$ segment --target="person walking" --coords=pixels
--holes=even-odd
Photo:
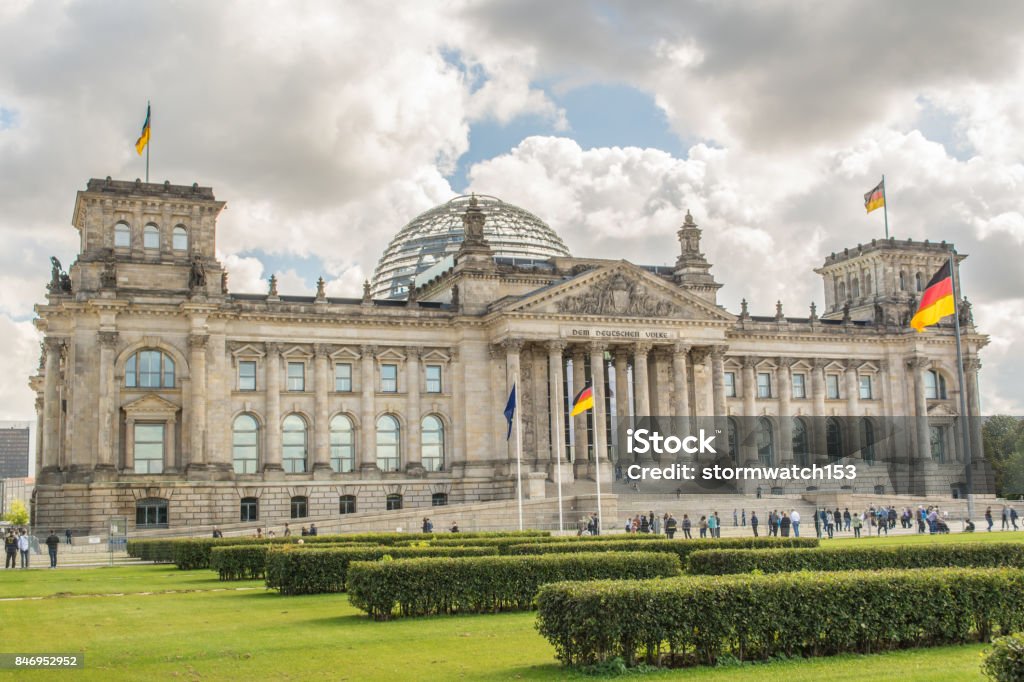
[[[984,517],[987,523],[988,529],[987,527],[988,532],[991,532],[993,527],[993,520],[992,509],[990,506],[986,509]]]
[[[833,539],[834,535],[834,517],[826,511],[824,512],[826,531],[829,539]]]
[[[1001,518],[1001,530],[1009,530],[1009,513],[1008,508],[1004,505],[1002,509]]]
[[[800,525],[801,516],[797,510],[793,509],[790,515],[790,519],[794,537],[800,537],[799,529]]]
[[[848,508],[844,508],[843,519],[845,531],[849,532],[851,529],[852,516]]]
[[[750,522],[754,538],[759,537],[758,533],[758,529],[759,521],[755,511],[751,510]]]
[[[691,531],[692,523],[688,516],[688,514],[684,514],[682,522],[682,527],[685,540],[686,539],[692,539]]]
[[[290,537],[291,535],[291,531],[288,523],[284,523],[283,537]]]
[[[1018,513],[1014,507],[1010,507],[1010,518],[1014,531],[1018,531],[1018,523],[1017,525],[1018,517]]]
[[[57,566],[57,554],[60,543],[60,538],[53,529],[45,541],[48,548],[51,569],[55,569]]]
[[[735,507],[733,513],[733,523],[734,527],[738,527],[738,511]]]
[[[768,531],[769,537],[774,536],[776,533],[777,524],[776,521],[776,512],[777,511],[773,510],[769,512],[767,523],[768,521]]]
[[[852,519],[852,526],[855,538],[861,538],[862,519],[860,514],[855,514]]]
[[[15,535],[12,529],[8,529],[8,531],[4,537],[4,546],[6,558],[5,563],[5,569],[13,569],[17,567],[18,538]]]
[[[29,566],[29,551],[30,545],[28,536],[25,530],[22,529],[18,538],[18,544],[17,544],[21,559],[21,568],[26,570]]]
[[[817,539],[822,540],[822,531],[820,515],[816,511],[813,515],[815,527],[815,531]]]
[[[745,509],[741,511],[741,525],[742,527],[746,527],[747,523],[747,514]]]

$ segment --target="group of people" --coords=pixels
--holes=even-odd
[[[1014,531],[1018,530],[1018,513],[1015,508],[1011,507],[1003,506],[1001,514],[1002,519],[1001,530],[1010,530],[1011,523]],[[994,522],[992,510],[991,506],[986,508],[985,517],[988,532],[993,531]]]
[[[428,517],[424,517],[421,528],[423,533],[432,533],[434,528],[433,522]],[[457,533],[460,531],[457,521],[453,521],[449,529],[450,532]]]
[[[18,557],[20,553],[20,568],[25,569],[29,568],[30,562],[30,551],[39,554],[39,544],[37,539],[34,535],[30,535],[25,528],[9,528],[4,536],[5,562],[5,569],[18,568]],[[51,530],[45,541],[48,551],[51,569],[57,568],[57,551],[61,541],[55,531]]]

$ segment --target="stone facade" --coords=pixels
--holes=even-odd
[[[37,305],[37,324],[46,337],[39,372],[33,378],[38,414],[36,519],[48,527],[101,528],[109,516],[125,516],[140,525],[176,528],[247,520],[269,521],[435,504],[509,499],[515,490],[515,452],[502,411],[513,381],[519,386],[524,487],[532,497],[544,496],[543,479],[611,478],[615,463],[628,464],[621,427],[649,414],[688,428],[702,418],[728,438],[732,462],[854,461],[865,485],[902,493],[891,463],[920,474],[915,491],[946,495],[962,484],[966,454],[952,427],[960,413],[954,336],[948,324],[917,335],[903,323],[918,294],[919,272],[927,280],[949,254],[951,246],[886,240],[829,257],[820,271],[826,282],[826,314],[757,316],[730,313],[716,304],[719,287],[700,248],[701,231],[688,213],[679,232],[680,254],[674,266],[646,267],[622,261],[561,257],[526,264],[493,257],[474,200],[465,203],[466,236],[448,269],[413,290],[405,301],[337,298],[280,296],[273,278],[266,294],[234,294],[215,254],[216,218],[224,206],[209,188],[91,179],[77,198],[72,222],[81,235],[81,252],[66,274],[55,260],[46,304]],[[962,316],[969,413],[978,412],[977,355],[988,339],[975,331],[967,306]],[[570,419],[567,401],[587,383],[594,385],[598,409]],[[875,440],[869,435],[893,418],[910,418],[913,425]],[[968,447],[979,458],[980,430],[971,430]]]

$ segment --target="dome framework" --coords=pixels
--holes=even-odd
[[[446,256],[454,256],[464,238],[463,217],[473,196],[485,215],[484,234],[496,257],[530,260],[544,260],[557,256],[570,256],[564,243],[553,229],[532,213],[489,195],[463,195],[454,198],[421,214],[408,223],[390,242],[376,267],[371,286],[372,295],[376,298],[404,299],[408,294],[409,287],[417,275],[443,261]]]

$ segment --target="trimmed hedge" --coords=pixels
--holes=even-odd
[[[821,656],[845,653],[872,653],[886,650],[988,640],[997,626],[1006,633],[1024,625],[1024,571],[1009,569],[961,569],[895,570],[686,577],[660,581],[568,582],[543,586],[538,595],[538,630],[554,645],[558,658],[567,665],[594,665],[620,656],[631,667],[640,662],[672,666],[702,664],[712,665],[723,658],[734,657],[742,661],[763,660],[779,656]]]
[[[460,559],[438,558],[375,562],[356,562],[349,567],[348,588],[351,603],[378,620],[388,620],[397,607],[399,615],[408,616],[461,613],[488,613],[505,610],[523,610],[531,608],[538,589],[543,584],[564,580],[589,580],[605,578],[635,579],[675,576],[681,571],[677,557],[663,553],[631,552],[633,553],[569,554],[538,556],[500,556]]]
[[[623,551],[666,552],[676,554],[684,565],[688,555],[695,551],[713,548],[745,550],[750,549],[813,548],[818,546],[818,540],[814,538],[769,538],[741,538],[682,540],[675,539],[641,540],[630,539],[599,542],[561,542],[531,543],[508,546],[508,553],[513,555],[534,554]]]
[[[843,547],[838,548],[754,550],[704,550],[691,553],[687,558],[686,569],[690,574],[716,575],[746,573],[757,570],[766,573],[807,570],[814,571],[867,570],[887,568],[972,567],[1009,567],[1024,568],[1024,544],[998,543],[989,544],[971,543],[969,544]]]
[[[988,677],[996,682],[1018,682],[1024,679],[1024,633],[1014,633],[994,640],[992,649],[985,653],[981,671]]]
[[[267,552],[265,578],[267,588],[275,589],[284,595],[329,593],[345,591],[348,571],[351,563],[358,561],[378,561],[387,555],[393,558],[440,557],[478,557],[498,554],[495,548],[479,547],[331,547],[303,549],[290,546]]]
[[[217,547],[212,547],[210,554],[210,568],[218,572],[221,580],[242,580],[264,578],[266,557],[271,546],[265,543],[251,543],[244,545]]]
[[[126,549],[129,556],[148,561],[175,563],[183,570],[209,568],[209,550],[215,546],[237,546],[249,544],[284,545],[297,543],[300,538],[307,544],[349,544],[353,543],[383,545],[429,541],[436,536],[426,534],[386,532],[334,534],[312,536],[294,536],[258,539],[251,536],[216,538],[205,537],[145,539],[127,541]],[[460,533],[466,539],[513,538],[520,542],[538,541],[551,535],[549,531],[529,530],[525,531],[488,531]]]
[[[456,534],[440,535],[430,540],[430,544],[436,546],[489,546],[498,548],[500,554],[506,555],[511,553],[510,548],[515,545],[526,544],[551,544],[620,542],[626,539],[635,540],[639,543],[661,540],[665,541],[664,536],[648,535],[629,536],[621,535],[583,536],[557,536],[535,537],[527,539],[512,537],[484,538],[463,538]]]

